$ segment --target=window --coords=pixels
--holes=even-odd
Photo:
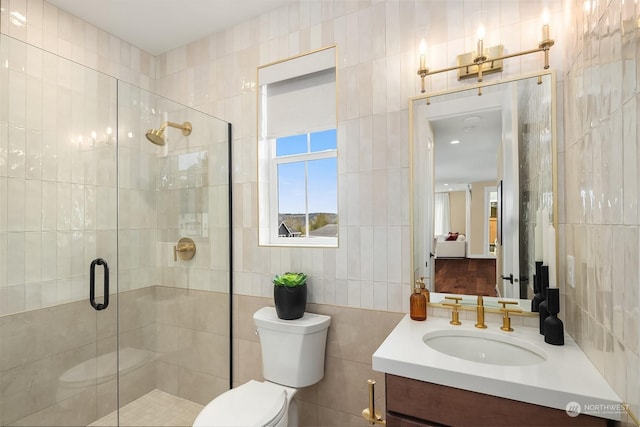
[[[277,238],[294,237],[306,237],[310,240],[316,240],[320,243],[332,243],[323,237],[336,239],[338,234],[337,207],[337,184],[336,129],[279,138],[275,140],[275,156],[271,163],[271,177],[270,200],[278,202],[271,205],[274,210],[271,216],[277,223]]]
[[[261,245],[308,246],[337,246],[338,230],[337,187],[337,166],[335,48],[331,48],[259,69],[258,100],[258,160],[259,240]]]

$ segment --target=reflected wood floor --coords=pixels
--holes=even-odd
[[[455,294],[464,294],[490,296],[496,296],[496,259],[447,258],[437,258],[435,261],[435,288],[436,292]]]

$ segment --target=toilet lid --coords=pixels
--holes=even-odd
[[[243,385],[223,393],[205,406],[194,422],[193,427],[218,426],[259,426],[274,425],[286,413],[287,395],[285,388],[276,384],[251,380]]]

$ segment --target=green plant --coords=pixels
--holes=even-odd
[[[302,286],[306,283],[307,277],[304,273],[297,273],[287,272],[280,275],[276,275],[273,279],[273,284],[277,286],[292,287]]]

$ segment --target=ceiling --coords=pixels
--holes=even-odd
[[[257,16],[269,10],[297,2],[297,0],[45,0],[53,5],[154,55],[160,54],[226,29]]]
[[[435,153],[435,177],[436,191],[460,191],[466,188],[467,184],[474,182],[497,180],[497,155],[498,145],[501,140],[501,109],[493,109],[474,112],[462,115],[452,116],[430,121],[434,135]],[[450,144],[451,140],[460,140],[459,144]]]

